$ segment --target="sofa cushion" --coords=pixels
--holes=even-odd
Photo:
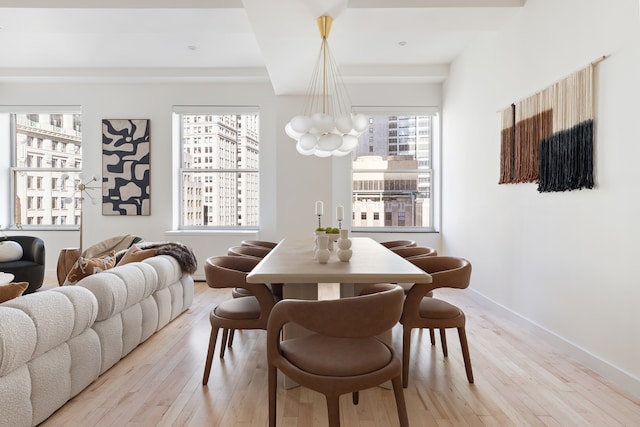
[[[108,255],[95,258],[89,258],[81,256],[75,263],[67,275],[64,285],[75,285],[80,280],[95,273],[103,271],[115,267],[115,252],[111,251]]]
[[[4,285],[0,285],[0,303],[2,303],[18,297],[22,295],[29,285],[28,282],[14,282]]]
[[[31,359],[37,344],[37,333],[35,324],[28,314],[19,309],[7,306],[6,304],[0,305],[0,377],[4,377],[15,370],[24,365]]]
[[[23,296],[3,303],[2,307],[10,307],[18,309],[22,311],[28,316],[35,326],[37,333],[37,340],[35,348],[31,357],[36,358],[66,341],[71,337],[74,331],[76,318],[76,309],[70,299],[60,292],[44,291]],[[79,290],[81,293],[85,290]]]

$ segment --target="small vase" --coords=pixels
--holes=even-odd
[[[326,264],[328,261],[330,256],[330,252],[328,249],[328,243],[329,239],[327,235],[318,235],[317,240],[318,248],[316,252],[316,258],[320,264]]]
[[[333,251],[335,246],[335,244],[338,240],[338,236],[337,235],[333,233],[332,233],[327,234],[327,235],[329,239],[328,242],[328,249],[331,251]]]
[[[352,250],[350,249],[352,244],[351,240],[348,237],[348,230],[344,229],[340,231],[340,238],[337,242],[338,248],[337,255],[339,260],[343,262],[348,262],[352,255]]]
[[[317,255],[318,245],[318,236],[327,234],[324,232],[326,231],[315,231],[314,234],[315,234],[314,241],[313,254],[314,258],[317,258],[316,253]]]

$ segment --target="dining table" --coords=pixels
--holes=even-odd
[[[314,238],[284,238],[253,269],[246,277],[248,283],[283,283],[283,298],[318,300],[318,285],[326,283],[339,283],[341,298],[358,295],[361,290],[368,285],[378,283],[431,283],[432,278],[429,274],[369,237],[350,237],[352,256],[348,262],[339,261],[336,250],[332,251],[327,263],[320,264],[314,255]],[[298,325],[285,325],[283,332],[283,340],[310,333]],[[379,337],[384,342],[391,346],[391,330]],[[285,380],[285,386],[292,387]]]

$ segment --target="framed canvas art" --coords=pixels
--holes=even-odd
[[[130,215],[135,216],[150,215],[150,138],[149,133],[150,123],[149,119],[102,119],[102,209],[103,215]]]

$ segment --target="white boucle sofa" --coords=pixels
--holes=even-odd
[[[169,255],[159,255],[145,260],[124,265],[86,277],[74,286],[64,286],[27,295],[0,304],[0,427],[34,426],[42,422],[143,342],[187,309],[193,301],[194,289],[192,276],[183,273],[177,261]]]

